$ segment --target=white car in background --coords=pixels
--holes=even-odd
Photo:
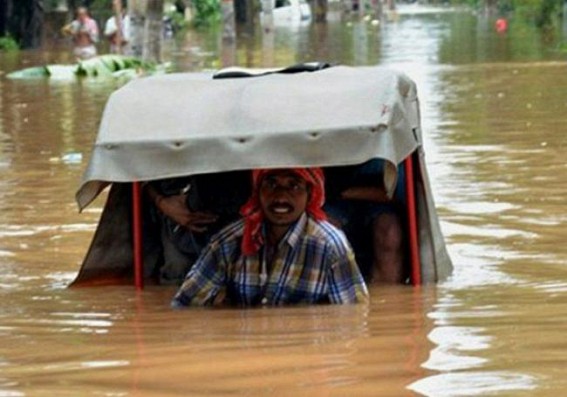
[[[304,23],[309,23],[312,19],[312,13],[309,4],[304,0],[266,0],[271,2],[273,17],[273,23],[277,26],[294,25]],[[265,10],[265,4],[260,16],[262,23],[266,23]]]

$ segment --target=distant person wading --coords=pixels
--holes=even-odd
[[[127,14],[124,3],[119,0],[115,0],[113,4],[114,10],[114,15],[112,16],[106,21],[104,31],[104,37],[110,42],[110,53],[115,54],[122,54],[129,55],[130,27],[130,18]]]
[[[95,46],[99,39],[99,30],[96,21],[89,16],[88,9],[85,7],[79,7],[76,12],[77,19],[62,28],[64,34],[72,36],[74,44],[74,55],[80,59],[86,59],[91,58],[97,55],[97,50]]]

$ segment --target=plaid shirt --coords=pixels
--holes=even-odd
[[[246,257],[241,254],[241,242],[245,223],[241,220],[228,226],[213,238],[191,270],[172,301],[172,306],[177,307],[191,305],[210,305],[223,299],[230,304],[246,306],[265,304],[271,305],[323,303],[353,303],[368,300],[368,291],[354,258],[354,254],[343,233],[326,221],[315,221],[304,213],[295,225],[291,227],[278,246],[273,258],[270,274],[266,271],[265,254],[265,244],[258,254]]]

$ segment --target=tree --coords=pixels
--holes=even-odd
[[[314,0],[312,4],[313,4],[314,12],[314,19],[316,23],[326,22],[328,8],[328,4],[327,0]]]
[[[0,37],[5,36],[8,34],[8,25],[7,27],[8,16],[9,4],[11,7],[11,0],[3,0],[5,1],[0,1]]]
[[[258,10],[258,5],[262,1],[248,0],[234,0],[235,20],[236,22],[249,25],[253,25],[255,21],[255,15]]]
[[[144,13],[145,13],[144,0],[128,0],[128,13],[130,20],[130,48],[132,55],[138,58],[142,58],[143,48],[143,43],[145,19]]]
[[[222,36],[223,40],[228,41],[232,41],[236,38],[235,17],[235,13],[234,4],[233,0],[222,0],[221,8],[222,14],[222,19],[223,31]]]
[[[145,61],[160,62],[162,27],[163,5],[163,0],[128,0],[128,14],[130,18],[130,47],[133,56],[141,58]]]
[[[29,48],[40,47],[42,38],[44,13],[43,0],[2,0],[0,3],[0,36],[10,35],[23,47]]]
[[[163,0],[147,0],[146,11],[146,16],[144,32],[144,38],[142,56],[143,61],[161,62],[161,42],[163,27]]]

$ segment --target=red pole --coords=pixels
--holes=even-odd
[[[406,185],[407,219],[408,217],[408,231],[410,254],[411,275],[412,285],[421,285],[421,270],[419,252],[418,230],[417,225],[417,218],[415,196],[415,190],[413,170],[413,153],[405,159]]]
[[[136,289],[139,290],[143,289],[144,284],[143,277],[143,254],[142,231],[142,218],[141,189],[140,182],[133,182],[132,187],[132,212],[133,242],[134,273],[134,280]]]

